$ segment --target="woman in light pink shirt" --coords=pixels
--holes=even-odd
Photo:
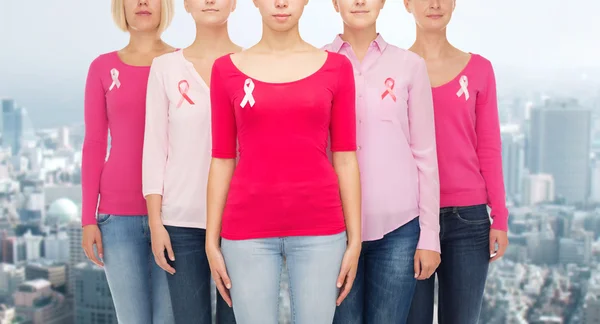
[[[432,86],[436,127],[436,137],[439,165],[440,185],[441,263],[437,271],[439,285],[438,308],[438,320],[440,324],[473,324],[478,322],[489,264],[503,255],[507,245],[508,212],[505,204],[500,135],[494,71],[490,62],[480,55],[464,52],[452,46],[446,36],[446,30],[456,4],[454,0],[404,0],[406,8],[414,17],[417,27],[416,41],[410,49],[425,59]],[[409,318],[409,323],[424,324],[433,322],[434,278],[418,282]]]
[[[146,90],[151,61],[154,57],[173,51],[172,47],[162,41],[161,35],[170,23],[173,13],[172,0],[112,0],[112,15],[120,29],[129,33],[129,44],[123,49],[101,55],[92,62],[88,74],[85,89],[85,133],[82,162],[82,216],[83,234],[82,245],[86,255],[96,264],[104,267],[115,308],[118,322],[130,324],[173,323],[173,317],[169,295],[166,275],[158,266],[148,262],[152,257],[146,205],[142,192],[142,153],[144,133]],[[107,159],[107,145],[109,132],[111,140],[110,154]]]
[[[230,39],[227,28],[227,22],[230,14],[235,8],[235,0],[184,0],[184,6],[196,22],[196,39],[188,48],[154,58],[150,71],[147,95],[146,122],[143,157],[143,193],[146,198],[154,259],[159,266],[169,273],[168,282],[176,323],[211,324],[211,274],[205,250],[206,224],[206,202],[208,173],[211,159],[211,113],[209,84],[212,66],[215,59],[229,53],[242,51]],[[218,294],[217,311],[217,323],[235,323],[232,310]]]
[[[424,60],[414,53],[389,44],[376,31],[376,21],[385,1],[379,0],[334,0],[334,7],[341,15],[344,25],[343,34],[336,36],[332,43],[326,46],[327,50],[346,55],[354,67],[356,102],[358,158],[361,175],[362,199],[362,236],[363,244],[355,283],[345,302],[337,308],[334,324],[402,324],[406,322],[417,280],[424,280],[432,275],[440,261],[439,230],[439,189],[432,98],[430,84]]]

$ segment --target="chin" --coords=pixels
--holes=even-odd
[[[140,32],[152,32],[157,30],[159,25],[158,23],[154,24],[146,23],[141,24],[131,25],[130,29]]]
[[[214,19],[204,19],[196,21],[198,23],[202,25],[210,27],[214,27],[219,26],[224,24],[227,20],[225,17],[225,19],[217,17],[214,17]]]
[[[295,26],[296,23],[295,22],[287,21],[289,22],[281,23],[276,23],[278,22],[272,23],[268,23],[267,26],[271,29],[278,32],[285,32],[291,29]]]
[[[440,31],[446,28],[448,22],[444,21],[426,21],[425,23],[420,25],[422,29],[428,32],[435,32]]]
[[[357,30],[362,30],[367,28],[371,26],[375,23],[375,21],[371,22],[365,21],[361,21],[359,22],[355,22],[347,25],[351,28]]]

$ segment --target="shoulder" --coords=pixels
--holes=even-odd
[[[326,51],[328,54],[327,62],[333,67],[341,70],[348,69],[353,70],[352,65],[348,57],[342,54],[336,53],[334,52]]]
[[[154,73],[161,73],[164,71],[173,71],[178,65],[182,61],[182,56],[180,50],[175,51],[171,52],[160,55],[156,57],[152,60],[151,69]]]
[[[243,55],[241,52],[239,53],[230,53],[222,56],[216,59],[213,64],[213,70],[223,71],[226,70],[232,66],[232,60],[231,56],[234,55]]]
[[[320,49],[326,51],[331,52],[332,50],[332,43],[328,43],[330,44],[327,44],[321,47]]]
[[[404,68],[409,67],[409,68],[422,67],[426,66],[425,60],[417,54],[407,49],[404,49],[388,43],[386,50],[385,49],[386,54],[393,56],[398,62],[404,62]]]
[[[177,50],[175,51],[169,52],[158,56],[153,59],[152,65],[156,65],[158,66],[163,65],[170,64],[174,62],[178,62],[181,58],[181,50]]]
[[[111,67],[115,66],[119,61],[119,57],[118,56],[117,51],[114,51],[110,52],[98,55],[91,63],[90,66],[90,72],[105,69],[103,68]]]
[[[493,70],[493,66],[490,60],[489,60],[483,56],[475,53],[470,53],[471,55],[471,59],[470,63],[475,69],[484,71],[488,73]]]

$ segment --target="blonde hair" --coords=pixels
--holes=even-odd
[[[111,7],[112,17],[118,28],[126,32],[128,31],[128,24],[126,18],[124,5],[123,0],[111,0]],[[162,33],[170,24],[174,15],[174,5],[173,0],[161,0],[161,20],[159,24],[158,29],[159,33]]]

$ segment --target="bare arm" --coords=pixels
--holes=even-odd
[[[358,164],[356,154],[353,150],[347,152],[333,152],[333,165],[339,180],[341,198],[347,230],[348,242],[349,246],[361,246],[361,199],[360,178]]]
[[[206,240],[207,248],[212,248],[219,247],[222,217],[232,176],[235,168],[235,159],[230,159],[212,158],[210,168],[208,180],[207,201],[207,217]]]

